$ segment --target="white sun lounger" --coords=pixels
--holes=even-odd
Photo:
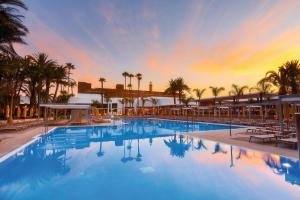
[[[261,135],[250,135],[249,140],[250,143],[252,139],[256,139],[264,141],[262,142],[268,141],[272,141],[272,139],[276,139],[276,135],[274,134],[265,134]]]

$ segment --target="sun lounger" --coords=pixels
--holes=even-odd
[[[279,143],[285,144],[292,145],[297,149],[298,144],[296,143],[298,143],[297,138],[293,138],[295,137],[291,138],[281,138],[276,140],[276,146],[278,146],[278,142]]]
[[[265,134],[261,135],[250,135],[249,140],[250,143],[252,139],[262,140],[264,144],[265,141],[272,141],[272,139],[276,139],[276,135],[274,134]]]
[[[109,119],[96,118],[95,117],[92,121],[96,123],[109,123],[112,121]]]
[[[24,129],[28,127],[26,126],[4,126],[0,128],[1,133],[2,132],[9,131],[19,131]]]

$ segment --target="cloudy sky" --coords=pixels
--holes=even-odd
[[[122,72],[127,71],[133,73],[143,73],[142,88],[146,89],[151,80],[156,90],[163,90],[167,85],[169,79],[182,76],[192,88],[202,88],[210,86],[222,86],[229,88],[232,83],[254,85],[269,70],[276,69],[287,60],[300,58],[300,0],[294,0],[194,0],[50,0],[26,0],[29,9],[25,14],[25,22],[31,32],[26,39],[28,45],[18,45],[17,50],[22,55],[31,54],[37,52],[46,52],[53,58],[62,63],[71,62],[77,66],[74,75],[77,81],[84,81],[91,82],[94,87],[99,87],[98,78],[104,76],[107,80],[106,86],[114,87],[115,83],[123,83]]]

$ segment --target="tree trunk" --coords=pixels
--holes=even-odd
[[[57,93],[59,88],[59,84],[60,83],[56,82],[56,87],[53,99],[54,102],[56,98],[57,97]]]
[[[32,87],[31,90],[30,94],[31,92],[30,96],[31,94],[30,99],[30,107],[31,107],[36,104],[36,93],[35,84],[34,84],[30,87]]]
[[[10,125],[14,124],[13,123],[13,115],[12,117],[14,109],[13,107],[15,106],[13,106],[14,102],[14,97],[15,96],[11,95],[10,108],[9,118],[7,119],[7,123]]]
[[[50,102],[49,101],[50,94],[49,96],[50,84],[51,84],[50,81],[47,81],[46,84],[45,93],[46,91],[46,103]]]
[[[125,82],[124,89],[126,92],[126,78],[125,76]]]
[[[176,95],[173,95],[174,104],[176,105]]]
[[[140,81],[138,79],[138,92],[137,105],[138,109],[139,107],[139,99],[140,93],[139,95],[140,85]]]
[[[103,91],[103,82],[101,82],[101,103],[103,108],[103,100],[104,96]]]

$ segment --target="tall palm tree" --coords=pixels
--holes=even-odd
[[[177,88],[177,84],[175,80],[173,79],[172,78],[169,82],[169,86],[168,87],[165,91],[167,94],[171,94],[173,97],[174,103],[176,106],[176,97],[178,89]]]
[[[16,55],[16,53],[13,47],[13,43],[20,43],[25,44],[25,42],[23,38],[28,32],[28,30],[25,25],[24,26],[22,19],[25,17],[20,14],[19,9],[27,10],[27,6],[20,0],[1,0],[0,3],[0,52],[2,53],[6,53],[14,55]]]
[[[129,83],[132,87],[132,78],[135,76],[132,74],[130,74],[128,75],[129,79]]]
[[[214,97],[214,103],[216,103],[216,101],[217,95],[218,97],[220,93],[226,89],[223,87],[216,87],[210,86],[209,88],[211,89],[213,97]]]
[[[70,77],[71,73],[72,72],[70,71],[75,69],[75,67],[72,63],[68,62],[68,64],[67,62],[65,66],[67,70],[68,87],[67,93],[68,92],[69,93],[70,92],[70,88],[72,84],[71,81]]]
[[[139,103],[140,91],[140,82],[142,79],[142,74],[141,73],[137,73],[136,76],[138,83],[138,88],[137,86],[138,94],[137,103],[137,107],[139,107]]]
[[[77,85],[75,80],[71,80],[71,83],[70,81],[69,85],[71,88],[71,94],[73,95],[74,94],[73,89],[76,85]]]
[[[129,76],[129,73],[125,71],[125,72],[122,73],[122,75],[124,78],[124,90],[126,90],[127,84],[126,85],[127,81],[127,77]]]
[[[128,89],[131,90],[132,90],[132,84],[130,82],[127,86]]]
[[[52,81],[53,82],[55,74],[54,73],[57,66],[57,63],[53,60],[48,58],[50,57],[44,53],[37,53],[39,54],[35,54],[30,58],[32,59],[32,63],[40,76],[37,81],[37,90],[38,100],[38,104],[40,104],[41,100],[41,93],[45,83],[45,91],[46,97],[45,101],[48,102],[49,100],[50,95],[49,93],[51,85]]]
[[[246,90],[250,87],[246,86],[248,85],[240,86],[236,84],[232,84],[232,88],[230,92],[232,96],[233,95],[234,96],[234,100],[237,104],[239,101],[240,96],[244,95],[245,91]]]
[[[104,82],[106,82],[106,79],[102,77],[101,78],[100,76],[99,81],[101,84],[101,103],[103,107],[104,92],[103,87]]]
[[[206,90],[205,88],[203,89],[202,89],[197,88],[193,90],[195,93],[198,99],[198,104],[200,107],[200,101],[203,95]]]
[[[55,102],[58,93],[58,89],[60,85],[63,85],[67,83],[66,80],[65,82],[67,76],[66,69],[64,66],[59,66],[55,68],[54,75],[54,81],[56,85],[56,86],[54,94],[53,99]]]
[[[129,101],[128,101],[130,106],[133,106],[133,101],[134,103],[132,95],[130,95]],[[132,85],[130,82],[127,86],[127,87],[131,94],[132,90]]]

